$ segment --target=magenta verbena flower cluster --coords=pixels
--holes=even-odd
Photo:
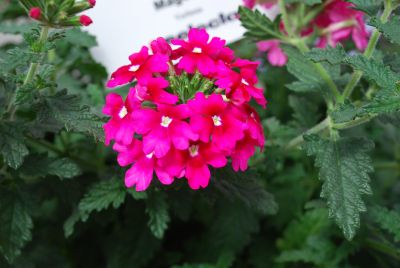
[[[129,58],[130,64],[121,67],[112,74],[107,86],[112,88],[134,82],[125,100],[117,93],[110,93],[106,98],[106,102],[103,112],[111,117],[104,127],[107,145],[114,141],[113,149],[118,153],[118,161],[121,166],[131,166],[125,176],[126,187],[135,187],[138,192],[148,188],[153,178],[154,172],[162,184],[169,185],[177,178],[186,178],[190,187],[196,189],[207,187],[211,175],[209,167],[222,168],[230,161],[234,171],[247,170],[249,158],[255,153],[256,147],[264,148],[264,133],[258,114],[248,103],[253,99],[262,106],[267,105],[261,88],[256,87],[258,80],[256,74],[258,63],[235,57],[233,51],[226,46],[226,41],[216,37],[211,39],[205,29],[191,29],[188,34],[188,40],[177,39],[171,41],[172,46],[161,37],[151,42],[150,48],[144,47],[137,53],[132,54]]]

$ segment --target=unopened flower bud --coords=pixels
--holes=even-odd
[[[96,0],[88,0],[89,5],[92,7],[94,7],[96,4]]]
[[[38,7],[32,7],[29,12],[29,15],[32,19],[39,20],[41,16],[41,9]]]
[[[79,18],[79,20],[81,24],[81,25],[86,26],[88,26],[93,23],[92,19],[89,16],[85,15],[81,15]]]

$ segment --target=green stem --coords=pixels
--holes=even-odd
[[[315,126],[308,130],[304,132],[300,135],[290,141],[285,148],[285,150],[289,150],[293,148],[295,148],[302,144],[304,141],[303,135],[308,135],[317,134],[328,128],[330,123],[329,124],[330,119],[328,118],[327,118]]]
[[[37,70],[39,66],[39,63],[31,63],[27,74],[24,81],[23,85],[29,84],[36,74]],[[42,47],[46,41],[48,36],[49,28],[50,27],[44,26],[43,26],[41,31],[40,36],[38,41],[39,43],[40,50],[42,50]]]
[[[350,128],[361,125],[370,121],[376,117],[378,115],[366,115],[368,116],[361,117],[345,123],[341,123],[333,124],[332,126],[334,129],[341,130]]]
[[[303,136],[305,135],[316,134],[321,132],[325,130],[326,129],[331,128],[333,134],[337,134],[337,130],[341,130],[350,128],[361,125],[370,121],[376,117],[378,115],[368,115],[368,116],[357,118],[351,121],[343,123],[332,124],[329,117],[324,120],[310,129],[306,131],[300,135],[291,140],[285,148],[287,150],[298,147],[300,145],[304,142],[304,140]]]
[[[370,239],[366,239],[365,244],[372,249],[373,249],[382,253],[388,255],[397,260],[400,261],[400,252],[392,247],[383,243],[381,243],[375,240]]]
[[[327,84],[336,100],[341,101],[342,96],[336,85],[332,79],[331,78],[329,74],[323,66],[319,63],[313,63],[317,72],[318,72],[321,77]],[[309,51],[309,49],[302,39],[300,41],[295,43],[295,44],[299,50],[303,53],[305,53]],[[333,107],[333,104],[329,101],[327,101],[328,107],[329,109]]]
[[[293,37],[294,35],[293,29],[292,29],[289,18],[286,8],[285,4],[285,0],[278,0],[279,4],[280,12],[281,12],[284,25],[285,30],[286,30],[289,36],[289,37]]]
[[[342,96],[342,102],[349,97],[350,97],[355,88],[363,75],[364,74],[360,71],[355,71],[352,76],[349,82],[346,86]],[[370,58],[375,50],[377,44],[381,35],[381,34],[378,29],[375,29],[370,39],[367,47],[363,54],[366,58]],[[385,8],[383,13],[380,19],[382,23],[386,23],[393,9],[392,6],[391,0],[386,0],[385,3]]]

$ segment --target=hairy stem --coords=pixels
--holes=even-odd
[[[360,71],[355,71],[352,76],[350,80],[346,86],[342,96],[342,102],[349,97],[350,97],[355,88],[363,75],[364,74]],[[370,58],[375,50],[377,44],[381,35],[381,34],[378,29],[375,29],[370,39],[367,47],[363,54],[366,58]],[[386,23],[387,22],[390,15],[393,10],[391,0],[386,0],[385,3],[385,8],[383,13],[380,19],[382,23]]]
[[[329,118],[327,118],[321,122],[310,129],[304,132],[300,135],[290,141],[285,148],[285,150],[289,150],[293,148],[295,148],[302,144],[304,141],[304,140],[303,136],[306,135],[317,134],[321,132],[329,127]]]
[[[314,66],[316,70],[321,77],[327,84],[333,95],[337,101],[340,101],[342,97],[341,94],[336,85],[324,67],[319,63],[313,63]],[[302,39],[301,41],[295,43],[295,44],[300,51],[304,53],[309,51],[309,49]],[[331,101],[327,101],[328,107],[330,110],[333,106],[333,105]]]

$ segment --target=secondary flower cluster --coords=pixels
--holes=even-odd
[[[56,9],[50,5],[56,5],[52,2],[47,3],[50,6],[41,7],[33,5],[30,1],[24,0],[20,0],[23,7],[29,11],[29,15],[32,19],[48,24],[59,27],[78,26],[88,26],[93,23],[92,19],[86,15],[76,15],[79,13],[88,9],[93,8],[96,4],[96,0],[83,0],[75,2],[73,1],[61,1],[60,8]]]
[[[258,63],[234,57],[234,52],[225,45],[225,41],[215,37],[210,40],[208,33],[203,29],[191,29],[188,34],[188,40],[177,39],[171,41],[175,49],[161,37],[151,42],[150,48],[144,47],[129,57],[130,63],[115,70],[106,86],[112,88],[134,82],[125,99],[115,93],[110,93],[106,98],[106,102],[103,112],[112,118],[104,126],[107,146],[114,140],[113,148],[118,154],[118,161],[121,166],[131,166],[125,176],[126,187],[136,187],[136,191],[142,191],[149,187],[154,173],[162,184],[171,184],[175,178],[186,178],[192,189],[205,188],[208,184],[211,176],[210,167],[221,168],[227,165],[230,157],[233,170],[247,170],[249,158],[255,153],[255,147],[264,148],[264,133],[257,113],[248,103],[253,99],[262,106],[266,106],[263,90],[256,87],[257,80],[256,71]]]
[[[330,0],[323,2],[322,10],[304,24],[304,29],[300,29],[301,35],[305,37],[317,38],[314,44],[317,47],[324,48],[328,45],[334,47],[339,43],[351,37],[357,48],[362,51],[367,47],[369,35],[364,22],[363,13],[354,9],[354,4],[341,0]],[[257,42],[258,51],[267,52],[267,58],[271,65],[277,66],[281,66],[285,65],[287,61],[287,57],[280,47],[280,41],[276,39]],[[277,1],[271,0],[243,0],[245,6],[252,9],[258,4],[263,8],[268,9],[275,5]],[[281,21],[281,31],[285,33],[285,26]],[[302,20],[304,18],[298,18]]]

